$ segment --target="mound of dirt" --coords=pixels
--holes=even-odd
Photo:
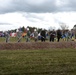
[[[55,48],[76,48],[76,42],[27,42],[25,43],[0,43],[0,50],[13,50],[26,49],[42,49]]]

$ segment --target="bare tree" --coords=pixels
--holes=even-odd
[[[60,23],[60,26],[62,30],[65,30],[69,28],[69,26],[64,23]]]
[[[49,31],[56,30],[56,28],[51,26],[48,28]]]
[[[74,25],[73,29],[76,30],[76,25]]]

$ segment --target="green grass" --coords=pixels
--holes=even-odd
[[[16,43],[18,41],[17,37],[10,37],[10,38],[9,42],[12,43]],[[5,37],[0,37],[0,43],[5,43]],[[25,37],[21,39],[21,42],[26,42],[26,38]],[[33,41],[35,40],[30,38],[30,41],[33,42],[35,42]]]
[[[45,50],[1,50],[0,53],[0,75],[76,75],[76,49],[49,49]]]
[[[18,41],[17,37],[10,37],[10,38],[9,42],[12,43],[16,43]],[[5,37],[0,37],[0,42],[3,43],[5,42]],[[21,42],[26,42],[26,37],[25,37],[21,39]],[[31,43],[32,42],[36,42],[34,40],[34,38],[30,38]],[[61,43],[63,40],[64,39],[60,39]],[[54,42],[57,42],[57,40],[56,38]],[[49,38],[48,40],[45,40],[49,42]],[[41,42],[41,40],[37,40],[40,42]],[[68,40],[71,41],[71,39]]]
[[[18,41],[17,37],[10,37],[10,38],[9,42],[12,43],[10,42],[15,43]],[[5,42],[5,37],[0,37],[0,42],[3,43]],[[26,42],[26,39],[24,38],[22,38],[21,42]]]

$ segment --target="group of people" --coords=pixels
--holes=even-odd
[[[56,30],[58,31],[56,33],[53,29],[53,31],[50,31],[50,43],[51,41],[54,42],[56,37],[57,39],[58,43],[59,42],[61,37],[62,37],[62,34],[60,30]]]
[[[63,32],[60,29],[56,31],[55,30],[49,31],[47,32],[46,30],[42,29],[40,33],[38,33],[38,31],[35,28],[34,31],[32,33],[30,31],[28,27],[26,32],[27,34],[24,36],[25,39],[26,39],[26,42],[30,42],[30,36],[31,36],[31,33],[33,36],[32,37],[33,37],[35,42],[37,42],[39,40],[38,37],[40,37],[41,42],[45,42],[46,39],[49,40],[50,42],[54,42],[56,40],[58,42],[60,41],[60,39],[67,39],[68,42],[68,39],[70,39],[71,38],[72,39],[72,37],[74,37],[74,33],[69,31],[64,31]],[[17,42],[21,42],[22,38],[24,37],[22,36],[22,31],[18,29],[17,29],[17,31],[16,31],[16,36],[18,40],[17,40]],[[8,43],[10,39],[10,34],[8,32],[5,32],[6,43]],[[41,34],[39,35],[39,34]],[[47,38],[48,37],[48,38]]]
[[[22,38],[25,38],[26,40],[26,42],[30,42],[30,39],[31,33],[28,27],[26,31],[27,34],[24,36],[22,36],[22,31],[19,29],[16,30],[16,32],[17,42],[21,42]],[[5,36],[5,41],[7,44],[10,40],[10,33],[7,31],[4,32]],[[38,33],[36,29],[34,31],[34,38],[35,42],[38,41]]]

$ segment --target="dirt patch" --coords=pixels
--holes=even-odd
[[[76,42],[27,42],[25,43],[0,43],[0,50],[13,50],[26,49],[42,49],[55,48],[76,48]]]

